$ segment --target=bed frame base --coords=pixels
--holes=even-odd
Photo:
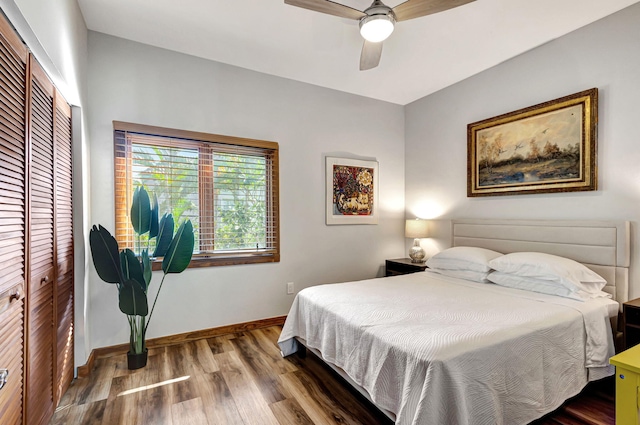
[[[345,371],[324,359],[319,351],[306,345],[306,341],[302,338],[296,337],[299,347],[297,353],[295,354],[304,358],[307,354],[307,349],[337,373],[342,378],[346,381],[364,397],[391,420],[395,423],[396,419],[396,415],[392,412],[385,409],[377,405],[366,390],[355,382]]]

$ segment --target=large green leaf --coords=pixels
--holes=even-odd
[[[143,250],[141,255],[142,263],[143,276],[146,290],[148,290],[152,277],[152,268],[147,249]]]
[[[159,230],[158,235],[156,241],[156,248],[153,254],[153,257],[161,257],[165,255],[168,249],[173,237],[174,225],[175,227],[173,216],[165,213],[162,217],[160,221]]]
[[[138,186],[134,191],[131,209],[131,221],[135,232],[140,235],[147,233],[150,229],[151,208],[149,196],[146,190],[142,186]]]
[[[121,268],[118,244],[114,237],[105,228],[100,225],[96,226],[94,225],[90,232],[90,244],[92,256],[95,268],[100,278],[107,283],[111,283],[120,284],[124,281]]]
[[[163,259],[162,268],[165,274],[170,273],[180,273],[187,268],[191,260],[194,246],[194,238],[193,227],[191,221],[187,219],[179,227]]]
[[[122,271],[124,276],[124,281],[134,279],[141,284],[143,289],[146,294],[146,282],[143,273],[142,265],[139,258],[135,254],[133,251],[127,248],[120,253]]]
[[[154,193],[153,198],[153,202],[150,212],[149,239],[156,237],[158,235],[159,229],[158,219],[159,215],[159,208],[157,196]]]
[[[140,283],[135,280],[129,279],[124,282],[119,293],[119,307],[122,312],[128,315],[146,316],[148,313],[148,306],[147,297]]]

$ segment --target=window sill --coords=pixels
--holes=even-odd
[[[266,254],[262,255],[229,256],[194,256],[189,264],[188,268],[212,267],[219,266],[224,266],[246,264],[269,263],[281,261],[280,260],[279,254]],[[162,259],[157,259],[152,262],[152,271],[162,270]]]

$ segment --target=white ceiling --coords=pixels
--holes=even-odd
[[[394,32],[384,45],[380,66],[368,71],[359,71],[359,58],[362,45],[357,22],[287,5],[280,0],[78,0],[89,29],[139,42],[290,79],[404,105],[475,74],[635,3],[640,0],[481,0],[437,14],[398,23]],[[361,10],[369,6],[371,0],[335,0]],[[389,0],[386,5],[393,7],[403,0]]]

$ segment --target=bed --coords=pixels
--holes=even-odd
[[[398,424],[526,424],[556,409],[567,399],[579,393],[589,381],[613,374],[607,360],[613,353],[613,335],[609,319],[616,319],[621,303],[628,299],[629,222],[498,220],[453,220],[452,225],[452,246],[485,248],[506,254],[525,251],[542,252],[576,260],[607,280],[603,290],[612,295],[582,301],[446,276],[429,270],[421,273],[337,284],[321,285],[305,289],[296,296],[279,340],[283,356],[293,354],[302,346],[316,354]]]

